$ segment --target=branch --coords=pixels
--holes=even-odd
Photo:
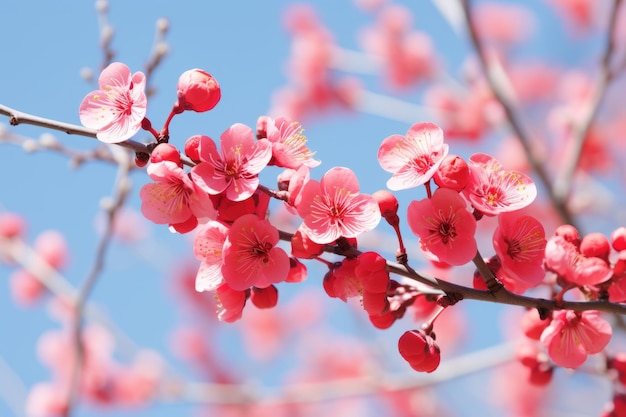
[[[549,197],[551,203],[564,223],[576,226],[575,222],[564,201],[556,193],[552,186],[552,182],[547,173],[542,163],[534,154],[529,136],[520,119],[513,98],[509,96],[510,82],[506,73],[498,61],[494,59],[488,59],[487,54],[477,33],[470,9],[469,0],[460,0],[470,39],[475,49],[486,76],[487,81],[495,97],[502,107],[512,130],[521,144],[529,164],[538,176]]]
[[[21,112],[1,104],[0,105],[0,115],[8,116],[10,125],[15,126],[22,124],[32,125],[42,127],[53,130],[64,132],[71,135],[78,135],[92,138],[96,138],[96,130],[90,129],[80,126],[44,118]],[[148,147],[144,144],[131,140],[127,140],[116,144],[117,145],[142,153],[150,153]]]
[[[587,134],[597,114],[604,97],[608,84],[612,81],[616,74],[611,68],[611,60],[614,54],[617,19],[622,0],[614,0],[612,8],[609,14],[609,18],[606,43],[600,62],[600,74],[596,82],[593,96],[589,102],[585,112],[573,124],[571,139],[568,146],[565,150],[565,154],[563,159],[564,163],[554,182],[554,193],[559,200],[565,201],[568,197],[575,172],[578,165]]]
[[[76,360],[72,376],[65,417],[69,417],[72,412],[73,406],[80,392],[81,378],[82,369],[85,359],[85,354],[82,336],[82,331],[84,316],[88,298],[96,283],[104,267],[106,254],[113,236],[114,223],[116,215],[123,204],[130,190],[128,176],[131,160],[124,163],[120,163],[118,173],[115,190],[116,193],[112,202],[105,208],[107,224],[103,234],[100,239],[97,249],[96,256],[92,268],[84,282],[80,288],[76,298],[75,309],[75,317],[73,333],[74,341],[76,348]]]

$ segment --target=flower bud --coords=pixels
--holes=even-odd
[[[440,187],[452,189],[458,192],[464,189],[468,182],[470,174],[467,162],[459,156],[451,154],[448,154],[441,163],[433,178],[435,183]]]
[[[600,233],[590,233],[585,235],[581,241],[579,251],[580,249],[581,254],[587,257],[597,257],[602,259],[608,262],[609,255],[611,250],[611,247],[607,238],[604,234]]]
[[[578,230],[572,225],[565,224],[565,225],[558,226],[554,233],[555,236],[561,236],[562,238],[578,247],[580,243],[580,238]]]
[[[150,163],[156,163],[166,161],[171,161],[180,166],[181,162],[180,154],[178,150],[174,145],[167,143],[159,143],[154,149],[151,154]]]
[[[397,226],[399,223],[399,218],[397,214],[398,209],[399,205],[397,198],[390,192],[386,190],[378,190],[371,195],[378,203],[381,214],[389,224],[393,227]]]
[[[425,372],[430,373],[438,368],[440,361],[440,352],[439,348],[432,337],[421,330],[413,330],[411,331],[406,331],[400,338],[398,342],[398,349],[400,354],[409,364],[413,369],[419,372]]]
[[[210,110],[215,107],[221,98],[221,92],[219,84],[211,74],[199,69],[193,69],[184,72],[180,77],[177,85],[178,97],[178,107],[183,110],[192,110],[198,112],[204,112]]]
[[[614,249],[618,251],[626,250],[626,227],[620,227],[616,229],[611,233],[611,243]]]
[[[250,296],[251,302],[258,308],[262,309],[271,308],[276,306],[278,301],[278,290],[274,285],[270,285],[269,287],[263,288],[252,287],[252,290]]]

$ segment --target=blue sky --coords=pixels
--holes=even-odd
[[[111,1],[109,19],[115,30],[113,45],[118,60],[126,63],[134,71],[141,70],[152,49],[156,19],[167,16],[171,27],[166,39],[172,51],[154,75],[153,83],[159,90],[148,106],[148,116],[157,127],[164,121],[174,100],[178,75],[189,68],[202,68],[212,73],[221,84],[223,101],[212,111],[204,114],[183,114],[175,118],[170,127],[172,142],[180,146],[189,135],[200,133],[215,137],[236,121],[253,126],[257,117],[268,111],[272,92],[285,83],[284,66],[290,46],[281,23],[282,12],[291,1],[175,2],[161,0],[127,2]],[[93,2],[61,0],[53,2],[13,1],[0,12],[0,39],[4,39],[0,55],[0,103],[31,114],[78,124],[78,104],[93,87],[78,76],[82,67],[98,69],[101,59],[97,14]],[[93,225],[100,199],[112,191],[115,169],[97,161],[73,170],[65,157],[52,153],[29,154],[14,146],[0,145],[0,209],[22,213],[28,221],[29,238],[46,229],[59,229],[66,235],[71,252],[71,263],[64,274],[72,284],[79,285],[88,271],[94,254],[97,235]],[[107,268],[94,291],[93,298],[140,345],[164,351],[168,358],[169,332],[185,319],[170,294],[168,273],[172,263],[190,255],[188,238],[169,234],[164,227],[147,225],[152,232],[150,246],[142,249],[112,246]],[[317,177],[334,165],[350,166],[361,180],[362,191],[370,193],[385,186],[387,175],[376,162],[376,149],[383,138],[394,133],[405,133],[408,124],[367,115],[330,115],[319,120],[303,121],[309,143],[323,163]],[[45,304],[33,309],[16,308],[5,284],[0,291],[0,356],[12,367],[26,386],[48,378],[48,371],[36,361],[35,345],[41,331],[58,325],[45,314]],[[434,35],[436,44],[453,74],[467,52],[467,45],[459,40],[429,1],[410,3],[418,27]],[[333,31],[340,46],[352,49],[357,48],[356,31],[372,19],[348,1],[314,3],[323,22]],[[192,406],[167,405],[160,408],[120,415],[149,416],[192,415]],[[498,307],[468,305],[468,314],[498,326]],[[56,137],[69,147],[87,150],[96,144],[90,139],[56,133]],[[486,346],[494,341],[494,335],[488,333],[469,339],[469,348]],[[535,37],[530,44],[538,54],[551,53],[549,43]],[[21,125],[11,132],[37,138],[43,130]],[[138,171],[131,176],[137,191],[148,178]],[[88,417],[102,415],[91,408],[83,408],[78,415]],[[576,48],[575,44],[556,58],[566,60]],[[381,89],[376,78],[365,81],[373,89]],[[136,192],[129,204],[138,209],[140,202]],[[422,197],[403,193],[401,202]],[[10,269],[0,267],[0,277],[8,277]],[[0,399],[0,415],[10,413]],[[560,42],[563,30],[550,31]],[[543,4],[533,1],[532,5],[545,12]],[[461,146],[455,153],[467,152],[470,148]],[[142,140],[148,137],[140,132],[135,139]],[[261,369],[269,376],[272,369]]]

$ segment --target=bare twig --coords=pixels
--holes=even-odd
[[[80,288],[76,298],[73,334],[76,351],[76,355],[74,369],[68,398],[67,409],[64,417],[69,417],[80,391],[81,375],[85,357],[84,346],[82,338],[82,327],[85,313],[85,309],[89,297],[104,267],[106,254],[113,236],[114,223],[116,215],[123,204],[130,190],[128,177],[130,161],[126,163],[120,163],[118,173],[113,201],[105,207],[106,217],[107,223],[98,245],[96,254],[92,268],[84,282]]]
[[[617,73],[617,71],[611,68],[611,61],[615,51],[615,42],[617,19],[622,0],[613,0],[612,9],[609,14],[609,19],[606,36],[606,44],[600,62],[600,73],[596,82],[593,95],[586,106],[584,113],[577,117],[573,124],[571,137],[567,147],[564,152],[563,165],[557,175],[554,184],[554,192],[557,198],[561,201],[566,201],[569,195],[577,166],[579,161],[587,134],[597,114],[606,92],[606,89]]]
[[[462,5],[463,13],[471,41],[475,49],[486,76],[487,81],[495,97],[501,105],[511,128],[522,146],[529,163],[539,178],[548,195],[553,206],[563,222],[576,226],[575,222],[564,201],[554,191],[551,180],[543,164],[533,151],[529,135],[526,131],[507,87],[510,83],[505,71],[496,59],[489,59],[481,41],[477,33],[470,8],[469,0],[460,0]]]

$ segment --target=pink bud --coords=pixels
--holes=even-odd
[[[614,249],[618,251],[626,250],[626,227],[619,227],[612,232],[611,237],[611,243]]]
[[[199,147],[202,135],[194,135],[187,139],[184,146],[184,152],[190,159],[196,163],[200,161],[199,154]]]
[[[399,224],[399,218],[397,214],[398,209],[399,205],[397,198],[390,192],[386,190],[379,190],[372,194],[372,196],[378,203],[381,214],[390,225],[394,227]]]
[[[400,338],[398,342],[398,349],[401,355],[410,365],[413,369],[419,372],[433,372],[439,366],[440,360],[440,350],[431,336],[426,334],[421,330],[414,330],[410,331],[406,331]]]
[[[177,88],[178,94],[178,106],[184,110],[192,110],[198,112],[204,112],[210,110],[215,107],[221,98],[221,91],[218,82],[213,78],[211,74],[199,69],[193,69],[184,72],[179,79]]]
[[[297,230],[294,234],[291,240],[292,255],[298,258],[309,259],[315,258],[323,253],[325,246],[321,244],[317,243],[313,241],[305,234],[301,230]]]
[[[0,237],[7,238],[14,238],[22,235],[26,227],[26,223],[23,217],[18,214],[14,213],[0,213]]]
[[[602,259],[608,262],[609,255],[611,250],[611,247],[607,238],[604,234],[600,233],[590,233],[584,236],[580,244],[580,249],[581,254],[587,257],[597,257]]]
[[[568,242],[574,244],[577,248],[580,243],[580,238],[578,230],[574,226],[565,224],[567,225],[562,225],[558,227],[555,231],[554,236],[560,236]]]
[[[265,288],[260,288],[252,287],[252,289],[250,297],[251,301],[256,307],[261,309],[272,308],[276,306],[278,301],[278,290],[273,284]]]
[[[174,145],[167,143],[159,143],[154,149],[151,154],[150,163],[156,163],[164,161],[169,161],[173,162],[179,166],[181,162],[180,154],[178,150]]]
[[[452,189],[458,192],[464,189],[468,182],[470,174],[467,162],[459,156],[451,154],[448,154],[444,159],[433,177],[434,181],[439,187]]]

